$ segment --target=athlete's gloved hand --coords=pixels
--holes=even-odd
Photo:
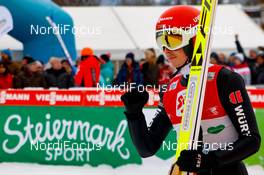
[[[201,172],[208,171],[211,169],[212,169],[216,162],[213,152],[209,152],[208,154],[203,153],[202,151],[194,150],[183,150],[180,155],[176,163],[179,167],[181,171],[192,172],[198,173]]]
[[[121,96],[121,99],[125,106],[125,112],[129,114],[135,114],[142,113],[142,110],[144,106],[148,101],[149,97],[149,95],[147,91],[140,92],[136,89],[134,89],[130,92],[128,92]]]

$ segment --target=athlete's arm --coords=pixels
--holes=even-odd
[[[254,112],[242,78],[240,75],[224,68],[220,72],[217,80],[217,84],[220,100],[223,106],[230,118],[238,133],[238,140],[234,142],[232,150],[218,151],[214,151],[215,157],[216,155],[217,165],[222,166],[220,165],[228,164],[242,160],[257,152],[259,149],[261,140]]]
[[[128,122],[129,130],[132,140],[137,150],[141,157],[149,157],[155,154],[158,150],[171,129],[172,125],[162,105],[159,105],[156,115],[149,127],[147,126],[144,114],[143,115],[142,109],[136,110],[126,110],[125,113]],[[126,106],[127,106],[126,102],[124,102]],[[124,98],[121,100],[125,101]],[[131,95],[134,96],[135,98],[135,95]]]

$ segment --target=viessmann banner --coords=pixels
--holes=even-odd
[[[123,115],[123,108],[119,107],[87,107],[18,107],[7,106],[1,107],[0,128],[1,128],[0,135],[1,144],[0,157],[0,161],[11,162],[32,162],[44,164],[82,165],[87,164],[94,166],[105,164],[115,167],[127,164],[141,164],[141,159],[133,146],[128,132],[127,123]],[[175,150],[161,151],[157,154],[160,159],[167,159],[173,156]],[[176,137],[172,132],[171,140]]]
[[[30,106],[28,105],[37,106],[105,106],[123,106],[120,98],[124,91],[120,90],[112,91],[92,89],[93,90],[82,90],[84,91],[76,90],[59,90],[55,91],[49,90],[0,90],[0,105],[23,105]],[[252,105],[256,108],[264,108],[264,89],[248,89],[248,93],[251,99]],[[159,96],[157,91],[149,91],[149,100],[146,106],[157,106],[159,101]]]
[[[133,145],[129,135],[127,124],[120,101],[121,92],[113,94],[104,92],[88,91],[0,91],[0,98],[1,107],[0,120],[0,162],[26,162],[57,165],[81,165],[88,164],[92,166],[104,165],[108,165],[115,168],[125,165],[137,164],[142,165],[144,161],[140,158]],[[159,151],[154,157],[162,162],[173,158],[175,153],[176,143],[175,144],[176,133],[172,131],[169,135]],[[257,153],[245,162],[251,165],[259,164],[264,167],[264,150],[262,149]],[[264,138],[264,110],[257,109],[256,114],[262,136]],[[261,103],[256,101],[261,100],[263,92],[252,91],[250,93],[260,109]],[[149,106],[155,105],[158,101],[157,94],[153,92]],[[148,107],[145,111],[146,116],[148,119],[155,109]],[[104,93],[104,95],[99,94]]]

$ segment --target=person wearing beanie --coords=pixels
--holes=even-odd
[[[6,50],[2,50],[1,53],[1,57],[2,61],[8,61],[6,60],[11,61],[12,59],[12,54],[10,50],[8,49],[4,49]]]
[[[213,64],[220,64],[219,57],[217,53],[216,52],[212,52],[210,58],[210,63]]]
[[[22,60],[22,65],[26,65],[33,62],[35,60],[30,56],[24,56]]]
[[[11,49],[4,49],[6,50],[2,50],[1,53],[1,60],[6,64],[7,64],[9,72],[14,75],[17,75],[19,72],[21,68],[20,64],[17,62],[12,61],[12,54],[10,50]]]
[[[85,48],[83,49],[82,49],[81,53],[81,57],[85,58],[85,57],[94,55],[94,51],[90,48]]]
[[[79,65],[78,69],[75,76],[75,85],[81,87],[95,87],[98,85],[100,77],[100,62],[94,55],[94,51],[90,48],[84,48],[81,52],[81,61]]]
[[[101,76],[103,80],[103,85],[105,86],[112,85],[114,77],[114,66],[108,54],[104,54],[100,56],[101,60],[105,61],[104,62],[100,67],[101,71]]]
[[[68,74],[74,76],[75,74],[75,67],[76,66],[72,67],[68,59],[63,59],[61,62],[62,66],[66,71]]]
[[[241,64],[245,61],[244,56],[244,55],[240,53],[236,53],[234,56],[235,60],[235,65],[240,64]],[[237,64],[237,62],[238,62],[238,63]]]
[[[117,78],[117,84],[122,85],[120,84],[128,83],[126,84],[135,83],[136,85],[140,85],[143,84],[143,79],[142,75],[140,71],[139,64],[135,61],[134,56],[134,54],[130,52],[131,53],[126,54],[125,61],[122,66],[118,73]]]

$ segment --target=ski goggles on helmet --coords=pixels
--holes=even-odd
[[[156,41],[161,50],[165,49],[164,48],[164,47],[170,50],[176,50],[184,47],[188,45],[191,38],[194,38],[192,37],[196,36],[197,26],[193,27],[188,30],[180,29],[176,28],[162,29],[156,32]]]

